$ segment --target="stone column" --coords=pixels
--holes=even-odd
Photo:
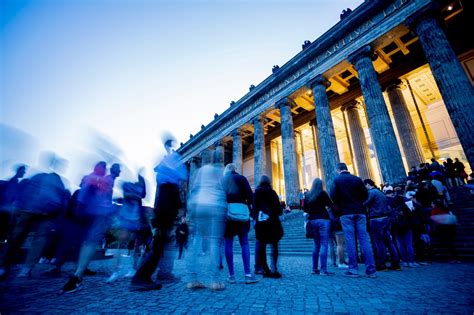
[[[342,110],[346,112],[349,127],[351,136],[351,140],[353,148],[353,152],[355,157],[356,163],[356,167],[358,176],[363,179],[373,179],[373,173],[370,162],[370,154],[366,140],[364,131],[362,127],[360,116],[357,108],[361,105],[357,101],[353,101],[348,103],[343,106]]]
[[[233,151],[232,160],[236,167],[239,174],[242,174],[242,140],[240,131],[237,129],[232,133],[233,141]]]
[[[258,117],[253,120],[254,130],[254,184],[255,188],[257,187],[261,177],[264,173],[265,169],[265,149],[264,128],[263,117]]]
[[[280,109],[282,142],[283,162],[285,185],[286,203],[289,205],[299,205],[298,193],[300,188],[299,187],[295,142],[295,138],[291,108],[294,104],[292,100],[286,98],[277,102],[276,107]]]
[[[224,147],[222,141],[223,140],[220,140],[216,142],[214,146],[215,148],[215,153],[213,159],[213,161],[214,163],[223,165],[224,163]]]
[[[390,84],[386,90],[391,105],[392,111],[398,132],[399,136],[409,169],[413,166],[417,166],[424,161],[422,149],[417,137],[415,128],[402,92],[402,82],[399,79],[392,84]]]
[[[321,168],[323,180],[325,182],[326,190],[330,190],[334,179],[337,174],[336,169],[337,164],[340,163],[333,123],[331,116],[328,98],[327,99],[326,89],[330,83],[323,76],[319,75],[307,84],[312,88],[314,98],[316,122],[320,153]]]
[[[474,120],[474,112],[473,108],[474,100],[474,93],[473,88],[457,57],[443,31],[434,16],[430,14],[426,14],[411,18],[407,23],[416,31],[425,54],[442,97],[468,161],[472,169],[474,169],[474,134],[472,131],[472,124]]]
[[[364,46],[349,56],[349,60],[355,67],[358,72],[361,87],[366,107],[368,119],[373,137],[372,141],[374,143],[383,181],[392,184],[399,184],[405,181],[406,175],[400,151],[381,89],[372,61],[375,56],[370,46]]]
[[[196,157],[192,157],[189,162],[190,163],[189,174],[188,187],[191,187],[193,183],[195,175],[198,168],[198,160]]]
[[[318,134],[317,128],[315,119],[310,121],[310,126],[312,130],[312,135],[313,145],[315,153],[316,163],[316,177],[321,178],[321,173],[320,175],[319,169],[321,166],[320,152]],[[309,186],[311,186],[313,182],[311,182]]]

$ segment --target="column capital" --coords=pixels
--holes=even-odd
[[[404,82],[403,81],[399,79],[395,79],[395,80],[389,82],[386,87],[385,90],[387,92],[391,91],[395,89],[404,89],[406,86]]]
[[[310,87],[312,89],[317,85],[321,85],[327,88],[331,85],[331,82],[326,79],[325,77],[320,74],[321,75],[318,75],[314,78],[309,81],[306,85]]]
[[[257,116],[252,119],[251,118],[251,123],[254,125],[261,122],[265,123],[264,122],[265,118],[260,115]]]
[[[371,59],[372,61],[376,60],[378,56],[374,53],[373,48],[369,45],[367,45],[360,48],[353,53],[348,56],[348,59],[351,64],[354,64],[362,58],[367,57]]]
[[[412,15],[407,18],[404,23],[408,28],[414,31],[416,31],[416,27],[418,26],[421,21],[428,19],[434,19],[438,21],[440,20],[439,15],[440,7],[438,3],[432,2],[431,3],[421,10],[418,11]]]
[[[231,132],[231,136],[233,137],[238,136],[242,136],[242,132],[240,128],[236,128],[235,130]]]
[[[223,145],[223,140],[221,139],[219,140],[218,140],[214,142],[214,146],[215,148],[219,146],[223,146],[224,144]]]
[[[275,103],[275,108],[280,109],[283,107],[287,106],[291,108],[296,106],[296,104],[291,98],[287,97],[284,98],[280,100]]]
[[[355,100],[352,100],[342,105],[341,108],[342,111],[346,111],[350,109],[357,109],[361,107],[362,105],[359,101]]]

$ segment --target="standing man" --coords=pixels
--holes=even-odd
[[[400,263],[397,251],[392,239],[390,231],[391,230],[389,218],[389,210],[387,197],[379,190],[375,187],[375,183],[370,179],[365,179],[364,184],[368,191],[368,199],[364,202],[364,206],[367,207],[367,211],[369,216],[370,232],[374,246],[375,257],[377,262],[376,267],[376,271],[387,271],[386,262],[386,246],[390,250],[391,262],[390,270],[401,270],[399,263]]]
[[[187,170],[181,159],[180,155],[172,149],[175,139],[171,134],[164,136],[163,141],[167,154],[159,165],[155,167],[157,183],[157,191],[155,199],[155,208],[154,235],[151,250],[144,258],[143,262],[132,279],[131,284],[131,290],[136,291],[142,291],[157,290],[161,289],[162,285],[152,281],[151,277],[160,262],[160,269],[158,277],[162,280],[170,280],[174,277],[172,273],[174,258],[171,251],[173,225],[178,213],[181,203],[179,192],[179,187],[180,181],[187,179]]]
[[[330,194],[333,201],[341,214],[340,218],[346,241],[347,250],[349,258],[349,270],[345,272],[345,276],[352,277],[358,277],[357,252],[355,236],[357,235],[365,262],[367,276],[371,278],[375,278],[376,274],[374,257],[366,224],[366,217],[363,203],[368,198],[368,194],[363,182],[360,178],[350,174],[345,163],[339,163],[336,168],[339,175],[335,178]]]

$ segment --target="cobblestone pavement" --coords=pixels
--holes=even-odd
[[[217,292],[208,290],[190,291],[185,288],[185,281],[166,285],[159,291],[147,292],[129,292],[129,279],[121,279],[111,285],[105,283],[113,264],[112,260],[94,261],[91,265],[91,269],[98,270],[98,275],[85,278],[82,290],[69,294],[57,294],[67,279],[67,274],[73,270],[72,264],[66,266],[63,278],[46,278],[40,274],[49,266],[40,265],[35,270],[32,279],[13,278],[0,284],[0,314],[16,312],[81,313],[109,313],[113,312],[140,313],[152,312],[161,314],[170,313],[178,314],[219,313],[229,314],[264,313],[270,314],[337,313],[403,313],[424,314],[428,313],[473,314],[474,308],[473,282],[474,278],[474,264],[470,263],[457,264],[438,263],[413,269],[406,269],[401,272],[394,271],[378,273],[378,278],[345,278],[342,270],[335,270],[335,277],[324,277],[311,275],[310,256],[296,257],[282,256],[279,263],[283,279],[263,279],[257,284],[245,285],[242,280],[236,284],[226,284],[226,290]],[[183,260],[176,260],[175,271],[178,275],[185,275],[186,266]],[[241,259],[235,255],[236,275],[243,274]],[[222,280],[226,279],[227,274],[225,268],[222,272]]]

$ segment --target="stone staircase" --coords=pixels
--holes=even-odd
[[[451,190],[451,196],[454,202],[453,213],[457,216],[458,220],[456,243],[456,247],[461,259],[474,259],[474,194],[470,194],[467,188],[460,188]],[[281,255],[311,255],[313,247],[313,240],[305,237],[303,212],[296,209],[285,215],[285,219],[282,223],[285,235],[280,242],[279,250]],[[447,250],[440,247],[439,243],[436,239],[432,239],[436,258],[442,259],[448,256]],[[255,243],[255,233],[252,228],[249,234],[249,240],[251,253],[254,253]],[[239,254],[240,248],[237,237],[234,240],[234,252]]]

